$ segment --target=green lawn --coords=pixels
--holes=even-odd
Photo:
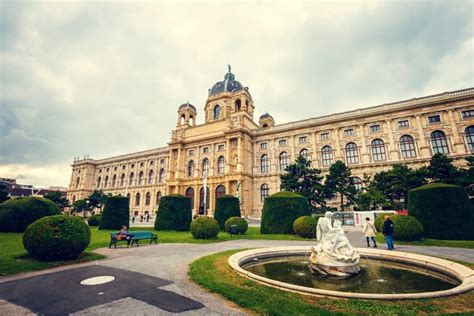
[[[396,244],[404,245],[423,246],[430,246],[447,247],[466,248],[470,249],[474,249],[474,240],[447,240],[425,239],[421,239],[423,240],[408,242],[399,241],[395,240],[394,243],[396,248]],[[377,243],[385,244],[385,239],[382,233],[378,232],[376,237]]]
[[[407,314],[411,315],[424,314],[446,314],[463,312],[468,314],[474,311],[474,292],[453,297],[432,299],[396,301],[386,301],[339,299],[313,297],[284,291],[264,286],[243,277],[234,272],[227,262],[229,256],[243,250],[231,250],[201,258],[193,262],[188,273],[191,280],[206,289],[216,293],[240,306],[260,315],[309,315],[366,314],[381,314],[394,315]]]

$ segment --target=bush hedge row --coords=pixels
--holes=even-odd
[[[104,207],[99,224],[99,229],[101,230],[105,229],[116,230],[120,229],[124,225],[128,227],[130,219],[129,208],[129,197],[119,196],[112,196],[106,199]]]
[[[230,195],[225,195],[216,199],[216,205],[215,210],[214,217],[218,223],[221,230],[225,230],[225,223],[229,218],[234,217],[241,217],[240,206],[240,202],[238,198],[234,196]]]
[[[293,229],[295,233],[301,237],[306,238],[315,238],[316,236],[316,229],[317,221],[314,217],[310,216],[301,216],[294,221],[293,225]]]
[[[185,196],[179,195],[168,195],[162,197],[158,208],[154,227],[156,231],[157,230],[166,230],[185,231],[189,231],[192,219],[192,215],[191,200]]]

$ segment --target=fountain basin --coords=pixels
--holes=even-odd
[[[379,263],[380,262],[395,266],[400,265],[413,267],[413,270],[420,269],[431,271],[445,279],[457,284],[448,289],[433,291],[410,293],[364,293],[348,292],[311,287],[288,283],[259,275],[246,270],[245,267],[261,261],[276,260],[287,257],[297,256],[306,257],[311,251],[311,247],[303,246],[296,247],[276,247],[250,250],[237,253],[230,257],[228,261],[231,267],[240,274],[259,283],[284,290],[296,292],[309,295],[334,297],[368,299],[384,299],[388,300],[399,299],[411,299],[441,297],[455,295],[467,292],[474,289],[474,270],[468,268],[464,266],[447,260],[416,254],[367,248],[356,248],[363,259]]]

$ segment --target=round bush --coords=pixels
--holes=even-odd
[[[99,226],[101,218],[101,216],[99,215],[93,215],[88,218],[88,225],[92,227],[94,227]]]
[[[232,225],[236,225],[236,229],[239,235],[240,234],[245,234],[248,228],[248,224],[246,220],[240,217],[232,217],[228,219],[227,219],[225,223],[225,231],[229,233]]]
[[[217,221],[221,230],[225,230],[225,222],[231,217],[241,217],[240,206],[240,202],[238,198],[234,196],[230,195],[225,195],[216,199],[216,205],[215,210],[214,217]]]
[[[124,225],[128,227],[130,219],[129,208],[129,197],[119,196],[112,196],[107,198],[105,202],[104,208],[100,219],[99,226],[99,230],[107,229],[116,230],[121,229]]]
[[[219,233],[219,229],[218,222],[214,218],[208,217],[200,217],[191,223],[190,229],[192,234],[195,239],[215,239]]]
[[[294,234],[293,223],[298,217],[303,216],[310,215],[307,198],[292,192],[283,191],[274,194],[265,199],[262,215],[261,226],[261,234]]]
[[[155,230],[166,230],[185,231],[189,231],[190,226],[192,219],[192,214],[191,199],[181,195],[167,195],[169,196],[164,196],[160,199],[160,203],[158,208],[155,222],[154,226]]]
[[[394,224],[395,233],[393,237],[395,240],[406,241],[410,241],[417,240],[421,238],[423,234],[423,225],[415,218],[411,216],[405,215],[394,215],[390,217]]]
[[[424,228],[424,236],[428,238],[454,240],[474,240],[474,208],[470,201],[464,189],[457,186],[445,184],[431,183],[409,191],[408,200],[408,206],[409,214],[421,222]]]
[[[76,259],[86,248],[90,242],[91,234],[90,229],[84,221],[80,218],[67,215],[56,215],[42,218],[28,226],[23,236],[23,244],[25,248],[31,256],[41,261],[66,260]]]
[[[315,238],[316,236],[316,230],[317,220],[311,216],[301,216],[294,221],[293,225],[293,229],[296,234],[304,238]]]
[[[39,197],[23,197],[8,200],[0,204],[0,232],[23,232],[28,225],[43,217],[60,214],[60,208],[54,203],[47,199]]]

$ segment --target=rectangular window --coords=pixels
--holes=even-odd
[[[202,151],[204,152],[202,153],[209,153],[209,147],[203,147]]]
[[[439,122],[441,121],[440,116],[441,115],[431,115],[433,116],[429,116],[428,119],[428,120],[430,124]]]
[[[142,161],[140,164],[140,167],[143,167],[144,163]]]
[[[381,126],[378,124],[373,124],[375,125],[371,125],[369,128],[370,133],[374,133],[382,131],[381,130]]]
[[[409,121],[407,120],[400,120],[402,121],[398,121],[398,127],[400,128],[404,128],[409,127]]]
[[[268,148],[268,146],[266,142],[262,143],[260,143],[260,149],[263,149],[264,150]]]
[[[328,140],[329,138],[329,133],[327,132],[323,133],[320,134],[320,139],[323,140]]]
[[[224,151],[224,146],[225,145],[221,144],[219,146],[218,144],[217,150],[220,151]]]
[[[299,144],[306,144],[307,142],[307,136],[300,136],[299,139]]]
[[[474,117],[474,110],[466,110],[468,111],[463,111],[462,113],[462,117],[465,118],[469,118]]]
[[[354,130],[355,129],[346,129],[348,130],[344,130],[344,136],[347,137],[353,136],[355,135]]]
[[[286,146],[287,144],[287,143],[286,139],[283,139],[279,140],[279,146],[282,147]]]
[[[188,151],[188,156],[193,156],[194,155],[194,151],[195,150],[191,149],[189,150]]]
[[[164,164],[165,163],[165,159],[161,159],[160,162],[160,164]]]
[[[117,169],[117,167],[114,167],[114,171],[118,170]]]
[[[150,161],[150,166],[153,166],[154,162],[155,161]]]

